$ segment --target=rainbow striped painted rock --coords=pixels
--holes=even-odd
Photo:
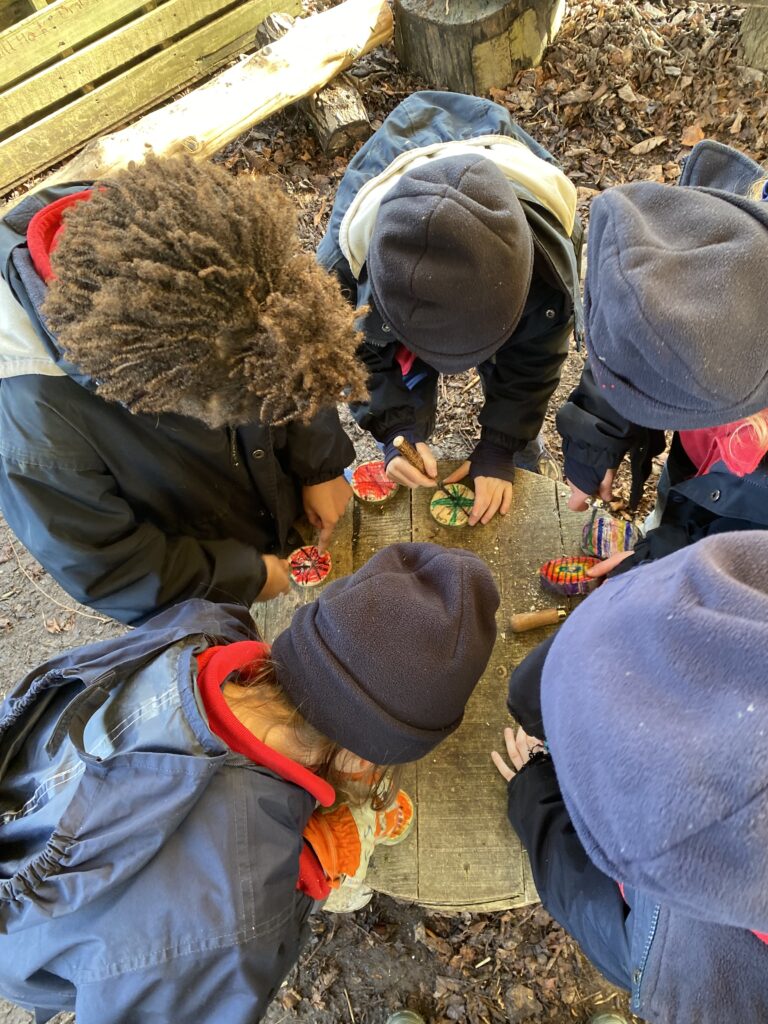
[[[614,517],[601,510],[594,510],[583,529],[581,547],[583,552],[601,559],[605,559],[617,553],[633,549],[639,538],[639,530],[631,523]]]
[[[601,560],[595,557],[581,556],[570,556],[553,559],[543,564],[539,570],[540,581],[543,589],[556,593],[571,596],[587,594],[599,584],[600,580],[590,578],[586,574],[589,569],[598,564]]]

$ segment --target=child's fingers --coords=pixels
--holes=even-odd
[[[413,467],[402,456],[397,456],[387,465],[386,475],[395,482],[403,485],[412,489],[422,486],[435,488],[437,481],[423,474]]]
[[[506,763],[499,753],[495,750],[491,752],[491,759],[499,772],[508,783],[513,778],[515,774]]]
[[[517,747],[515,731],[510,727],[506,727],[504,731],[504,736],[507,753],[513,766],[517,771],[521,768],[524,760],[520,755]],[[519,731],[523,732],[521,728]]]
[[[465,478],[469,472],[471,465],[470,461],[466,461],[444,479],[444,483],[453,483],[458,482]]]
[[[503,490],[499,485],[492,489],[490,503],[481,519],[482,525],[487,525],[493,518],[500,508],[504,497]]]
[[[503,497],[500,509],[500,514],[505,515],[508,513],[511,506],[513,487],[512,483],[505,482],[503,486]]]
[[[523,729],[520,728],[517,734],[515,743],[517,755],[520,763],[519,767],[526,763],[529,757],[529,738]]]
[[[592,578],[601,578],[605,576],[609,573],[624,560],[634,554],[633,549],[628,551],[618,552],[605,559],[598,564],[587,570],[586,575]]]
[[[421,456],[425,467],[427,477],[433,480],[437,479],[437,462],[428,445],[424,442],[418,442],[415,447]]]

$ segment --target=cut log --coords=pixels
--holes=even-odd
[[[200,159],[210,156],[249,128],[288,105],[317,91],[362,55],[392,38],[393,18],[386,0],[348,0],[337,7],[297,22],[281,40],[247,58],[181,98],[149,114],[126,129],[93,140],[79,154],[34,188],[40,189],[56,182],[86,180],[107,177],[133,160],[142,161],[148,149],[161,156],[188,153]],[[0,211],[1,216],[15,203],[10,203]]]
[[[507,86],[518,70],[537,65],[559,29],[565,8],[565,0],[444,0],[395,0],[395,45],[398,56],[404,65],[424,78],[430,86],[480,95],[486,95],[490,88]]]
[[[742,18],[741,35],[745,62],[751,66],[764,71],[768,71],[768,7],[762,6],[750,6],[745,11]]]
[[[356,85],[350,77],[342,74],[334,81],[297,104],[309,121],[325,154],[333,157],[356,141],[367,137],[371,131],[369,119]],[[295,23],[295,19],[288,14],[274,14],[267,17],[259,26],[256,33],[256,39],[262,46],[266,46],[285,35]]]

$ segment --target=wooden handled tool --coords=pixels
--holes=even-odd
[[[423,474],[427,476],[425,465],[421,456],[416,448],[403,436],[399,435],[393,439],[392,444],[398,450],[400,455],[414,468]]]
[[[545,626],[557,624],[564,620],[567,614],[567,609],[562,606],[531,612],[514,614],[511,618],[511,627],[513,632],[518,633]]]

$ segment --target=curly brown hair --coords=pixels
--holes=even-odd
[[[232,176],[224,168],[186,158],[159,158],[150,154],[142,165],[133,164],[93,190],[90,201],[76,204],[65,213],[65,229],[51,261],[54,275],[43,310],[66,355],[97,381],[99,395],[143,413],[175,412],[194,416],[212,427],[260,420],[277,425],[297,418],[309,419],[321,408],[366,397],[365,371],[354,355],[361,339],[354,327],[355,312],[343,298],[337,281],[300,249],[291,200],[263,177]]]

